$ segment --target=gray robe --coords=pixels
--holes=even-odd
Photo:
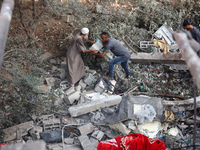
[[[71,84],[75,84],[77,82],[83,77],[85,76],[84,63],[81,57],[81,51],[85,50],[87,48],[85,48],[83,40],[79,32],[74,38],[72,41],[70,46],[66,54],[66,58],[67,66],[66,70],[68,82]]]

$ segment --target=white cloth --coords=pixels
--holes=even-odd
[[[87,28],[82,28],[81,31],[82,34],[86,34],[89,33],[89,29]]]

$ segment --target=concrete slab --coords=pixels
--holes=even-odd
[[[90,112],[98,110],[102,108],[108,107],[116,105],[120,103],[122,99],[121,96],[117,95],[110,95],[112,96],[107,96],[106,98],[106,96],[102,99],[97,99],[93,101],[84,103],[83,104],[79,104],[75,106],[71,106],[68,110],[71,116],[74,117],[89,113]]]

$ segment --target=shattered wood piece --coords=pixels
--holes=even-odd
[[[98,99],[90,102],[82,103],[84,104],[79,104],[75,106],[71,106],[68,110],[71,116],[74,117],[89,113],[90,112],[98,110],[102,108],[108,107],[116,105],[120,103],[122,99],[121,96],[117,95],[110,95],[112,96],[108,96],[103,99]]]
[[[1,146],[0,150],[46,150],[46,143],[44,141],[40,140],[39,141],[35,141],[28,143],[24,144],[22,143],[18,143],[13,145],[5,146]]]
[[[9,141],[17,138],[17,130],[21,130],[21,136],[27,135],[28,134],[28,130],[30,130],[33,126],[33,121],[29,121],[29,122],[24,123],[11,127],[4,129],[3,132],[5,133],[4,140],[5,141]]]
[[[155,54],[149,53],[139,53],[137,54],[133,53],[130,58],[133,63],[146,63],[153,62],[157,63],[174,64],[185,64],[185,60],[182,57],[181,53],[170,53],[170,52],[166,54],[160,53],[153,53]]]
[[[165,100],[163,101],[163,105],[170,110],[174,112],[186,111],[190,110],[194,110],[194,98],[192,98],[187,100],[173,101],[169,101]],[[198,97],[196,97],[196,102],[197,100],[196,105],[197,103],[197,108],[200,108],[200,96]]]
[[[40,56],[39,60],[43,61],[47,61],[49,59],[53,57],[53,55],[51,53],[48,52],[44,53],[44,54]]]

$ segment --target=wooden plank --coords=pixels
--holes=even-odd
[[[185,60],[182,57],[181,53],[166,53],[168,54],[160,53],[141,53],[135,54],[134,52],[131,56],[130,61],[131,59],[132,63],[148,63],[152,62],[156,63],[171,64],[185,64]]]

